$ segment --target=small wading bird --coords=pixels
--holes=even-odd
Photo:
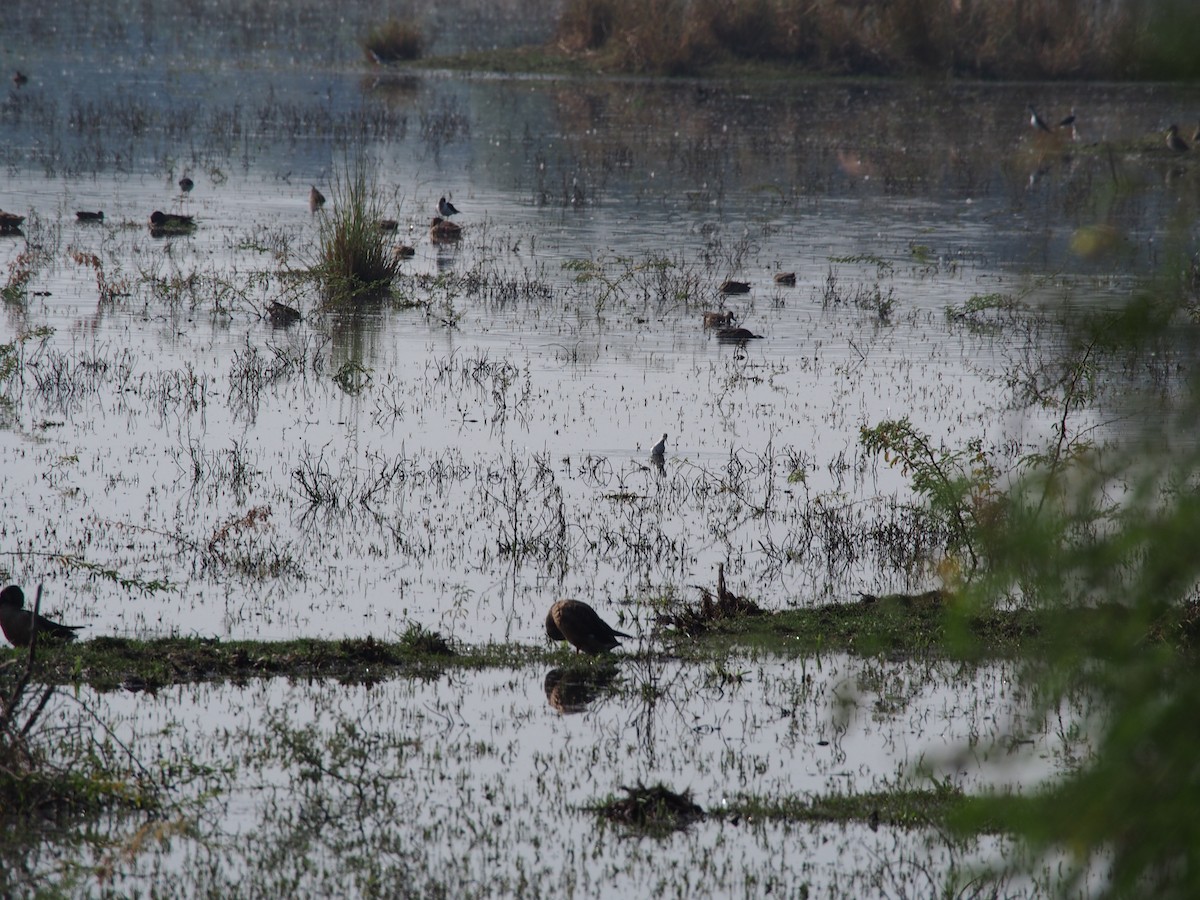
[[[1078,136],[1076,125],[1076,112],[1074,107],[1072,107],[1069,115],[1061,120],[1058,127],[1061,129],[1068,129],[1071,133],[1071,137],[1072,141],[1077,140]]]
[[[21,587],[11,584],[0,591],[0,628],[9,642],[18,647],[28,647],[33,635],[35,622],[39,640],[49,643],[64,643],[72,641],[76,638],[75,631],[83,626],[68,626],[55,622],[24,608],[25,597]]]
[[[179,180],[178,185],[182,193],[190,193],[194,187],[194,181],[189,177],[185,176]]]
[[[1187,152],[1189,148],[1187,143],[1179,136],[1177,125],[1171,124],[1167,130],[1165,138],[1167,147],[1172,151],[1178,153]]]
[[[774,282],[779,285],[784,286],[796,286],[796,274],[793,272],[788,272],[786,273],[779,273],[774,276]]]
[[[666,446],[668,435],[664,433],[661,440],[653,446],[651,453],[652,457],[659,459],[662,459],[665,453]]]
[[[619,645],[618,638],[632,639],[632,636],[616,630],[603,621],[591,606],[581,601],[567,599],[554,603],[547,615],[545,623],[547,636],[554,641],[567,640],[579,651],[594,655],[609,651]]]
[[[443,243],[456,241],[460,239],[462,230],[461,227],[440,217],[435,217],[432,221],[430,227],[430,234],[432,241],[439,243]]]
[[[1030,113],[1030,125],[1034,128],[1047,133],[1051,132],[1050,128],[1047,124],[1036,111],[1031,104],[1026,107]]]
[[[310,209],[314,210],[324,205],[326,201],[325,196],[313,185],[310,189],[309,200]]]
[[[447,219],[455,215],[459,214],[459,210],[454,206],[452,202],[448,201],[444,195],[438,201],[437,209],[440,216]]]

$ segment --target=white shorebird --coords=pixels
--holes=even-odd
[[[1030,126],[1045,132],[1049,132],[1052,130],[1036,111],[1031,104],[1027,106],[1030,113]]]

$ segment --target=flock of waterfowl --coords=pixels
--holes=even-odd
[[[1072,140],[1078,140],[1079,133],[1077,123],[1076,109],[1072,107],[1069,114],[1053,128],[1038,112],[1031,103],[1026,107],[1030,114],[1029,125],[1035,130],[1044,134],[1055,134],[1068,131]],[[1175,153],[1189,153],[1190,147],[1180,134],[1178,124],[1171,123],[1165,131],[1165,143],[1167,148]],[[1192,142],[1200,146],[1200,120],[1197,120],[1197,126],[1192,135]]]

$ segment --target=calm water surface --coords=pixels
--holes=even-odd
[[[914,510],[907,474],[861,454],[859,428],[906,415],[940,447],[979,446],[1008,462],[1042,447],[1055,415],[1021,402],[1016,387],[1061,340],[1054,313],[1120,302],[1181,235],[1195,237],[1199,166],[1167,154],[1160,130],[1200,107],[1200,90],[1151,86],[590,80],[368,70],[355,39],[388,13],[382,3],[249,5],[210,3],[13,4],[4,17],[5,63],[31,79],[0,93],[0,208],[28,216],[22,235],[0,236],[0,278],[32,270],[25,292],[2,302],[0,343],[19,347],[18,369],[0,384],[0,466],[4,507],[0,567],[6,581],[47,584],[46,609],[96,635],[395,637],[414,622],[465,642],[540,640],[545,609],[562,595],[583,597],[648,644],[651,598],[692,599],[723,562],[733,588],[774,609],[931,586],[943,536]],[[442,872],[445,884],[477,889],[505,861],[498,894],[530,882],[591,896],[697,891],[685,861],[711,859],[724,894],[813,883],[850,896],[963,863],[961,853],[930,833],[711,824],[660,844],[600,834],[581,807],[640,778],[692,789],[706,808],[742,791],[772,796],[875,788],[924,762],[966,789],[1051,778],[1083,753],[1063,722],[1030,722],[1003,666],[957,672],[842,658],[732,663],[744,682],[661,663],[620,665],[621,696],[661,697],[658,705],[602,698],[574,716],[548,706],[542,673],[473,673],[359,688],[272,682],[84,698],[158,761],[207,766],[187,790],[200,838],[169,842],[127,865],[116,884],[224,888],[295,858],[290,839],[333,861],[350,846],[390,867]],[[307,208],[310,184],[337,203],[348,164],[369,161],[381,210],[416,251],[396,285],[400,301],[329,310],[304,272],[316,262],[322,215]],[[425,23],[435,52],[547,38],[552,7],[516,2],[440,7]],[[1015,297],[1026,311],[969,328],[944,312],[985,293]],[[372,802],[302,768],[303,742],[356,771]],[[722,346],[699,325],[702,311],[725,307],[764,339]],[[1029,101],[1053,118],[1077,107],[1080,139],[1037,140],[1025,121]],[[434,246],[425,229],[442,194],[462,209],[463,242]],[[195,215],[195,233],[160,239],[145,224],[154,209]],[[302,310],[298,326],[274,328],[263,310],[274,299]],[[310,835],[312,821],[362,823],[356,834]],[[1120,431],[1103,409],[1090,409],[1076,423]],[[750,293],[722,298],[716,288],[727,277],[749,282]],[[122,589],[102,569],[170,590]],[[669,452],[660,472],[648,452],[665,431]],[[104,209],[103,224],[77,224],[77,209]],[[979,767],[1013,751],[1014,768]]]
[[[718,560],[769,605],[781,607],[929,583],[870,546],[851,553],[812,533],[814,502],[868,525],[906,527],[907,479],[861,456],[858,429],[903,414],[945,446],[1035,447],[1048,427],[1042,413],[1013,407],[1007,376],[1029,350],[1027,333],[965,330],[943,314],[977,294],[1004,292],[1035,306],[1119,301],[1137,273],[1153,265],[1173,215],[1195,202],[1194,178],[1151,149],[1114,158],[1089,146],[1101,137],[1135,143],[1180,105],[1177,93],[1147,87],[1074,90],[1089,111],[1081,143],[1037,144],[1017,114],[1032,91],[1065,104],[1066,87],[859,84],[576,82],[264,66],[263,70],[138,66],[127,60],[111,77],[43,70],[5,100],[6,208],[29,215],[25,237],[0,242],[8,266],[30,245],[50,250],[22,300],[5,304],[3,340],[46,326],[53,331],[22,344],[23,373],[5,388],[13,407],[3,439],[14,581],[49,580],[51,607],[97,632],[254,636],[393,634],[411,619],[470,641],[537,637],[542,610],[563,592],[638,616],[639,597],[711,581]],[[350,157],[362,153],[374,164],[382,209],[418,251],[397,287],[425,309],[323,310],[316,289],[287,275],[316,261],[319,220],[306,206],[310,183],[333,195]],[[37,555],[61,552],[174,588],[167,594],[132,596]],[[699,312],[724,304],[763,338],[738,351],[699,328]],[[452,249],[430,244],[424,228],[442,193],[460,206],[467,237]],[[1118,249],[1094,259],[1071,253],[1072,235],[1100,221],[1120,231]],[[152,238],[144,222],[157,207],[196,215],[198,230],[184,238]],[[1095,186],[1115,164],[1144,184],[1132,198],[1107,199]],[[272,327],[262,309],[276,298],[302,309],[306,321],[288,331]],[[94,254],[125,296],[99,304],[95,272],[72,254]],[[341,503],[311,506],[297,473],[323,478]],[[715,287],[728,276],[750,282],[751,293],[722,299]],[[666,471],[651,469],[647,449],[669,434]],[[74,209],[105,209],[102,226],[76,224]],[[773,283],[778,271],[796,271],[795,288]],[[197,185],[185,196],[174,185],[185,172]],[[350,386],[332,376],[356,366]],[[604,277],[583,280],[581,261]],[[233,523],[266,509],[250,528]],[[1052,347],[1052,328],[1033,337]]]

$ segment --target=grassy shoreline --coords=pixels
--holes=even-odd
[[[1016,611],[962,612],[946,606],[938,594],[896,595],[864,601],[718,620],[693,638],[671,630],[660,635],[655,648],[592,659],[541,644],[449,645],[437,635],[417,628],[394,642],[365,638],[259,641],[177,637],[140,640],[104,636],[58,648],[41,648],[37,665],[38,680],[48,684],[89,685],[98,689],[155,690],[173,684],[274,677],[338,679],[351,684],[397,677],[434,677],[447,670],[560,665],[605,665],[622,657],[669,658],[699,665],[722,663],[731,653],[788,658],[837,651],[863,657],[886,655],[890,658],[950,658],[973,662],[1032,656],[1065,633],[1084,634],[1107,630],[1125,612],[1111,608],[1076,609],[1063,612]],[[1196,611],[1189,608],[1147,627],[1145,640],[1190,653],[1197,645]],[[26,651],[0,651],[0,664],[20,661]]]

